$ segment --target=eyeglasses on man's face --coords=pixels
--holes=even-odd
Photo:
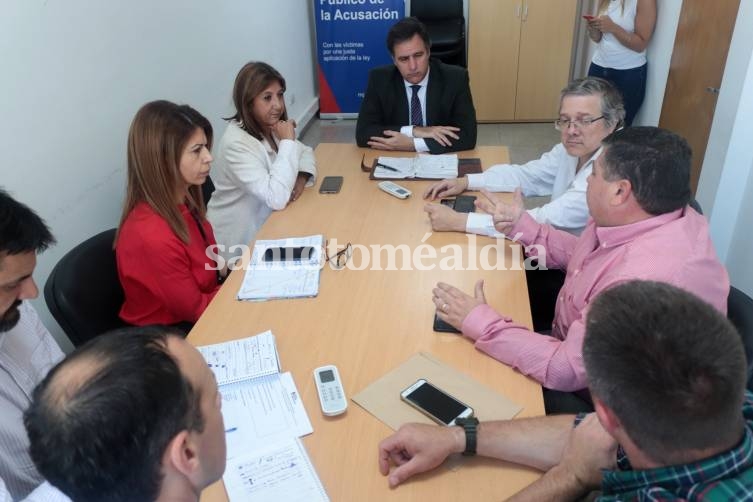
[[[572,124],[576,129],[581,130],[591,125],[595,122],[599,120],[606,118],[603,115],[595,118],[591,118],[569,119],[558,119],[554,121],[554,125],[556,130],[560,131],[567,130]]]
[[[330,257],[328,250],[328,241],[326,241],[324,250],[325,254],[326,262],[329,262],[331,267],[337,270],[344,268],[352,255],[352,246],[349,241],[344,248],[336,253]]]

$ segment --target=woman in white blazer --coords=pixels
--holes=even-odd
[[[236,114],[226,119],[229,123],[219,143],[212,172],[215,190],[208,204],[207,216],[213,227],[221,256],[228,262],[241,254],[242,246],[249,244],[273,210],[281,210],[299,198],[304,188],[315,184],[316,168],[313,150],[295,139],[295,122],[288,120],[284,98],[285,80],[277,70],[264,62],[252,62],[245,65],[237,75],[232,93]]]

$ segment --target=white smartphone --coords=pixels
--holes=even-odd
[[[421,412],[440,425],[453,426],[457,418],[465,418],[473,416],[473,409],[467,405],[433,385],[424,379],[420,379],[401,392],[401,399]]]

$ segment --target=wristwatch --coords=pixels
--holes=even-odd
[[[475,417],[469,417],[467,418],[458,418],[454,421],[456,425],[463,427],[466,440],[465,449],[462,454],[465,456],[472,456],[476,455],[477,443],[477,428],[480,421]]]

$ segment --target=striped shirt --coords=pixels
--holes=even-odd
[[[753,393],[747,391],[743,407],[743,415],[746,421],[746,425],[743,437],[736,447],[716,456],[689,464],[645,470],[632,470],[628,460],[620,448],[618,455],[618,471],[605,471],[602,483],[602,494],[597,500],[605,502],[635,500],[645,502],[684,501],[693,502],[701,501],[712,502],[753,500]]]
[[[44,482],[25,498],[18,502],[70,502],[70,499],[61,492],[48,483]],[[14,502],[10,495],[5,486],[2,479],[0,479],[0,502]]]
[[[31,460],[28,450],[29,443],[23,422],[23,413],[30,404],[32,391],[55,363],[63,357],[61,350],[41,322],[35,310],[28,302],[24,301],[19,307],[21,317],[17,325],[9,331],[0,334],[0,476],[14,500],[22,499],[44,481]]]

